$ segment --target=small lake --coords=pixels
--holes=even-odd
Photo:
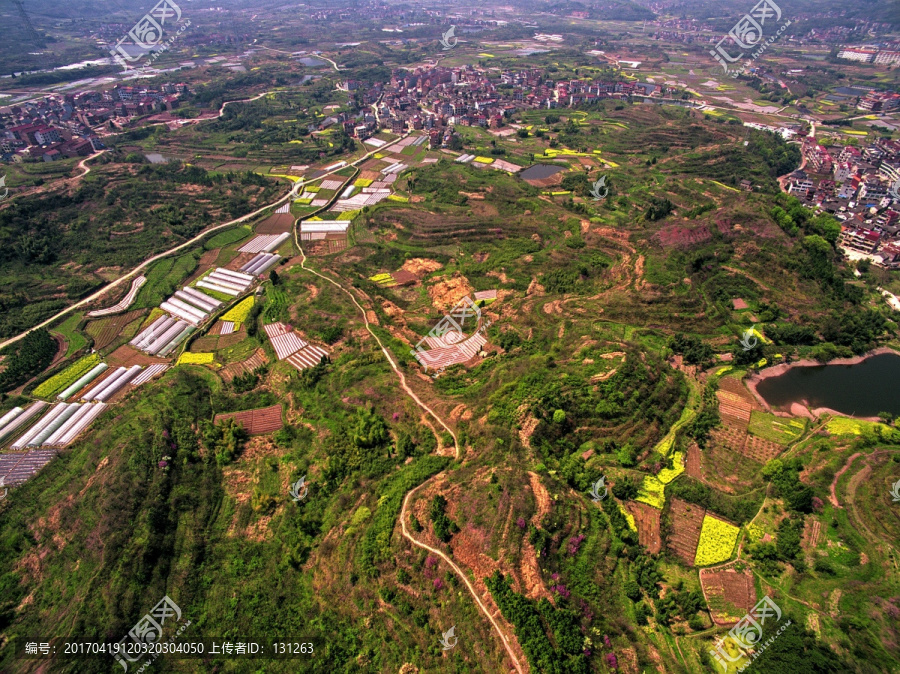
[[[321,59],[310,56],[305,57],[301,57],[296,60],[307,67],[318,67],[322,66],[327,65],[327,62]]]
[[[538,180],[548,178],[565,169],[566,168],[557,165],[537,164],[530,167],[519,174],[522,179],[529,180]]]
[[[900,415],[900,354],[880,354],[853,365],[796,366],[781,375],[763,380],[757,386],[758,393],[772,407],[788,407],[795,402],[804,403],[811,409],[826,407],[845,414],[863,417],[875,417],[882,411]]]

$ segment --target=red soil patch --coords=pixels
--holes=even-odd
[[[391,273],[391,277],[397,285],[406,285],[415,283],[419,280],[417,276],[409,271],[399,270]]]
[[[736,452],[750,459],[763,464],[779,455],[785,449],[781,445],[752,435],[744,431],[726,427],[711,430],[710,436],[716,445]]]
[[[254,233],[258,235],[262,235],[279,234],[290,231],[296,218],[289,213],[283,213],[279,214],[274,214],[256,226]]]
[[[731,567],[712,570],[700,570],[700,579],[703,590],[711,607],[710,613],[714,622],[718,625],[733,625],[756,604],[756,596],[752,573],[748,570],[740,572]],[[729,612],[711,608],[720,602],[724,602],[735,607],[737,615],[733,615]]]
[[[662,542],[660,530],[660,511],[646,504],[634,501],[624,501],[624,507],[634,518],[638,533],[639,542],[648,549],[651,554],[658,554],[662,548]]]
[[[749,306],[743,299],[739,298],[734,298],[732,301],[734,310],[738,311],[740,310],[744,310],[749,308]]]
[[[130,367],[134,365],[140,365],[145,366],[157,363],[167,363],[171,359],[159,358],[153,357],[138,351],[127,345],[123,345],[111,353],[106,359],[110,369],[122,366],[126,367]]]
[[[51,366],[55,365],[63,360],[67,351],[67,341],[61,334],[50,334],[57,343],[57,351],[51,363]]]
[[[688,565],[693,566],[695,558],[704,516],[706,511],[703,507],[673,498],[671,504],[670,510],[672,518],[672,531],[667,541],[667,547]]]
[[[269,407],[224,414],[218,414],[215,418],[215,424],[225,419],[232,418],[246,429],[249,434],[256,435],[270,433],[280,429],[283,425],[282,418],[282,405],[278,404]]]
[[[651,237],[663,246],[675,246],[682,247],[691,246],[711,239],[711,234],[707,227],[701,226],[693,229],[677,225],[672,225],[661,230]]]

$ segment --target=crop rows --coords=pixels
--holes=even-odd
[[[49,397],[63,390],[76,381],[99,363],[101,359],[99,354],[94,353],[86,356],[77,361],[61,372],[55,375],[44,382],[34,389],[34,395],[41,397]]]
[[[726,561],[731,557],[740,531],[738,527],[718,519],[707,514],[704,518],[695,560],[695,565],[700,566],[715,564]]]
[[[246,298],[233,307],[220,318],[221,321],[226,321],[234,323],[236,329],[246,321],[254,305],[255,298],[252,296]]]

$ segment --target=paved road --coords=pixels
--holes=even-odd
[[[83,306],[100,298],[110,290],[124,283],[149,265],[176,252],[195,244],[212,232],[230,227],[260,215],[268,209],[276,207],[290,199],[297,187],[313,182],[313,180],[297,181],[286,194],[274,202],[266,205],[248,214],[222,224],[208,228],[193,238],[168,250],[153,256],[147,259],[125,275],[113,281],[94,293],[61,311],[46,320],[7,340],[0,343],[0,349],[21,339],[30,331],[48,326],[77,308]],[[352,165],[365,161],[377,152],[401,140],[399,138],[383,147],[372,150],[350,164]],[[342,167],[327,172],[314,180],[319,180],[323,177],[338,172]]]

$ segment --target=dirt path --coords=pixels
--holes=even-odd
[[[223,102],[219,110],[218,114],[217,119],[222,117],[224,113],[226,106],[232,103],[236,103],[251,102],[259,99],[268,94],[273,92],[266,91],[261,93],[254,97],[247,99],[243,99],[228,101]]]
[[[850,467],[854,460],[863,454],[858,452],[850,456],[843,467],[836,473],[830,486],[830,500],[833,506],[838,508],[842,508],[837,498],[836,491],[837,482],[841,477]]]
[[[416,546],[426,550],[444,560],[463,581],[480,609],[488,619],[500,637],[509,656],[520,674],[525,672],[507,637],[494,617],[484,603],[465,573],[453,562],[451,558],[440,550],[434,548],[413,538],[407,529],[406,523],[407,519],[406,515],[409,502],[414,493],[428,482],[422,484],[407,493],[404,499],[400,515],[400,520],[403,536]]]
[[[868,478],[872,471],[871,459],[884,454],[896,453],[898,450],[880,450],[866,456],[865,465],[848,481],[846,499],[848,515],[848,520],[855,521],[868,535],[873,546],[886,545],[894,554],[892,555],[884,555],[885,559],[891,558],[895,571],[898,567],[898,550],[883,537],[877,536],[869,527],[858,511],[856,504],[856,492],[860,484]],[[831,490],[835,488],[833,482]]]
[[[525,670],[517,657],[507,636],[483,601],[465,573],[443,552],[417,540],[411,534],[406,526],[408,504],[413,494],[431,481],[441,477],[444,473],[440,473],[407,492],[404,498],[400,515],[400,520],[402,535],[415,546],[428,551],[444,560],[464,583],[481,611],[488,619],[500,638],[509,656],[520,674],[524,674]],[[401,387],[423,410],[440,424],[453,438],[456,460],[461,459],[461,448],[454,432],[437,413],[417,396],[407,383],[406,379],[391,355],[372,328],[366,311],[353,294],[336,281],[306,266],[307,259],[300,243],[295,226],[294,231],[295,242],[302,257],[301,268],[330,283],[349,296],[363,318],[367,330],[375,340],[393,370],[399,379]]]
[[[771,290],[770,288],[744,270],[728,266],[723,265],[722,268],[729,271],[736,273],[745,277],[752,281],[758,285],[763,289],[767,291]]]

